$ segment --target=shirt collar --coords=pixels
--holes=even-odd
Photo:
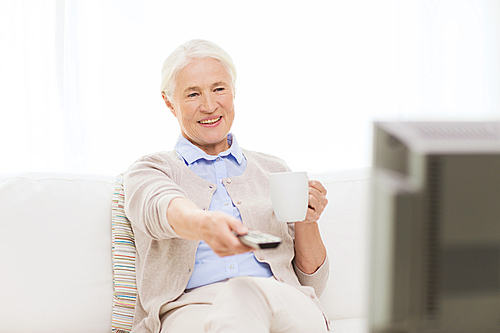
[[[230,155],[234,157],[239,164],[243,163],[243,154],[234,135],[230,132],[227,136],[227,140],[230,146],[228,150],[224,151],[217,155],[209,155],[186,139],[182,134],[179,137],[175,146],[175,149],[178,155],[184,159],[189,165],[200,159],[210,160],[214,160],[219,157],[224,157]]]

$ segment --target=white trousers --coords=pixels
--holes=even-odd
[[[293,287],[277,281],[273,278],[247,277],[237,277],[224,282],[217,283],[187,291],[175,301],[162,308],[162,326],[161,333],[199,333],[203,332],[214,333],[303,333],[327,332],[325,319],[322,313],[315,303],[306,295]]]

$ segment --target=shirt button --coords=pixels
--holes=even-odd
[[[242,202],[243,201],[239,200],[238,199],[237,204],[241,204]]]
[[[223,180],[221,179],[220,178],[220,183],[223,184]]]
[[[224,204],[226,207],[229,203],[230,202],[225,202]]]
[[[265,257],[261,256],[260,255],[259,260],[263,261],[261,260],[264,260],[264,258]]]
[[[221,160],[220,159],[219,157],[217,158],[216,159],[217,162]]]
[[[227,179],[226,181],[229,185],[231,183],[231,179]]]
[[[316,295],[312,294],[309,296],[314,299],[316,297],[314,296]]]
[[[235,267],[232,265],[230,265],[229,268],[232,269]]]

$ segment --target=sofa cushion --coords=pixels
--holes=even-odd
[[[110,332],[111,318],[110,313],[113,294],[111,260],[111,201],[113,190],[114,176],[107,176],[54,173],[23,173],[0,175],[0,258],[1,271],[0,278],[1,292],[0,331],[10,333],[79,332],[106,333]]]
[[[350,318],[346,319],[340,319],[332,321],[330,327],[331,332],[340,333],[369,333],[369,329],[368,322],[367,318]]]
[[[318,222],[324,243],[327,249],[330,261],[330,273],[328,283],[320,299],[324,309],[330,320],[367,317],[368,295],[368,222],[369,190],[371,171],[369,167],[361,169],[341,170],[319,174],[309,174],[309,178],[320,180],[327,190],[328,205]]]
[[[123,186],[124,176],[124,172],[116,178],[113,196],[112,215],[112,245],[113,267],[113,284],[114,290],[112,316],[112,332],[121,333],[128,333],[132,327],[137,289],[135,275],[135,267],[136,251],[135,247],[134,236],[130,222],[125,214],[124,205],[124,190]]]

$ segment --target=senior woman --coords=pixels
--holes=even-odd
[[[136,271],[138,292],[132,333],[158,332],[323,332],[328,330],[328,320],[322,311],[318,297],[324,289],[328,276],[328,258],[318,228],[317,222],[327,203],[325,188],[317,181],[309,181],[309,206],[306,220],[295,223],[279,223],[274,216],[269,192],[268,173],[290,171],[285,163],[277,157],[240,148],[234,136],[230,131],[235,115],[234,105],[236,72],[232,60],[224,50],[209,41],[192,40],[177,48],[166,60],[163,67],[161,92],[166,105],[179,122],[181,133],[173,151],[155,153],[139,159],[128,170],[125,179],[125,211],[132,224],[137,250],[137,264]],[[282,244],[277,249],[255,250],[241,243],[235,234],[246,234],[249,229],[262,231],[282,238]]]

